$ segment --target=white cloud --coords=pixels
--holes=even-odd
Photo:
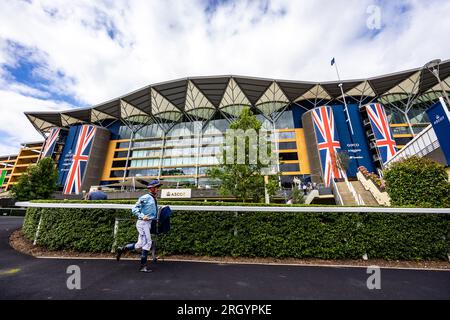
[[[324,81],[336,79],[335,71],[330,65],[331,57],[336,56],[342,78],[348,79],[379,75],[419,66],[434,58],[448,59],[450,43],[445,40],[445,32],[450,29],[450,1],[403,0],[393,5],[391,1],[361,0],[326,1],[322,0],[298,1],[279,0],[269,1],[226,1],[213,12],[205,13],[207,0],[150,1],[144,0],[122,1],[87,1],[44,0],[31,2],[7,0],[0,2],[0,64],[13,64],[17,58],[8,48],[7,40],[36,51],[42,67],[37,69],[38,75],[50,80],[50,84],[37,89],[15,83],[3,84],[0,98],[9,98],[8,102],[0,100],[1,114],[8,114],[22,130],[6,130],[9,135],[20,141],[28,140],[34,130],[22,114],[27,104],[37,111],[71,106],[48,100],[44,88],[53,93],[66,93],[89,105],[100,103],[151,83],[189,76],[231,74],[287,79]],[[381,4],[381,16],[383,28],[376,36],[370,37],[366,25],[368,5]],[[401,6],[407,8],[406,12],[400,13]],[[5,80],[4,69],[0,75]]]

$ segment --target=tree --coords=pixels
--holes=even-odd
[[[273,160],[270,143],[262,144],[266,142],[260,132],[262,125],[248,107],[244,108],[238,119],[230,124],[230,130],[226,134],[226,144],[222,151],[221,158],[221,164],[211,169],[207,170],[206,174],[214,179],[219,179],[221,183],[219,190],[220,194],[225,195],[232,195],[244,202],[251,200],[257,202],[264,198],[265,192],[264,177],[263,170],[270,168],[271,163],[263,160]],[[273,195],[277,191],[272,178],[268,185],[268,193]],[[266,152],[266,159],[260,155]],[[265,151],[262,146],[266,147]]]
[[[291,197],[293,202],[293,204],[301,204],[305,202],[304,196],[304,192],[301,190],[296,186],[295,185],[292,191]]]
[[[386,184],[386,189],[391,199],[392,204],[398,206],[410,205],[420,207],[450,207],[450,185],[447,174],[444,167],[430,159],[413,156],[398,162],[393,163],[383,174]]]
[[[36,199],[48,199],[57,188],[58,172],[52,159],[47,157],[42,159],[36,164],[30,165],[25,173],[21,175],[17,184],[13,186],[12,191],[16,199],[22,201]]]

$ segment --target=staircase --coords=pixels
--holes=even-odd
[[[379,206],[379,204],[374,197],[371,192],[366,190],[360,181],[351,181],[351,183],[357,193],[357,194],[361,195],[365,205],[368,206]]]
[[[340,197],[342,200],[342,201],[341,205],[346,206],[354,206],[358,205],[356,202],[356,201],[348,187],[345,182],[336,182],[336,186],[338,190]]]
[[[370,192],[365,190],[362,184],[358,181],[349,181],[355,190],[358,195],[360,195],[366,206],[379,206],[378,203]],[[345,182],[336,182],[336,186],[338,190],[341,197],[343,206],[354,206],[358,205],[354,197]]]

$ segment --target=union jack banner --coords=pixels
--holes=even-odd
[[[323,106],[312,110],[312,114],[316,137],[318,145],[318,150],[319,150],[324,182],[327,188],[331,185],[332,179],[336,178],[339,179],[345,177],[345,172],[338,167],[337,162],[337,154],[341,147],[340,144],[337,129],[335,125],[332,109],[329,107]]]
[[[45,144],[42,150],[41,157],[42,158],[44,158],[52,155],[53,152],[56,145],[56,141],[57,141],[60,130],[60,128],[53,128],[50,132],[49,136],[46,139]]]
[[[91,125],[83,125],[80,130],[77,141],[75,150],[72,157],[72,161],[65,183],[64,190],[64,194],[79,194],[80,192],[82,180],[83,179],[93,139],[96,131],[96,127]]]
[[[390,160],[397,152],[396,143],[393,137],[386,115],[384,107],[378,103],[366,105],[366,108],[371,125],[372,130],[375,136],[376,144],[378,150],[383,164]]]

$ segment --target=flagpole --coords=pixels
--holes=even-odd
[[[346,102],[345,95],[343,89],[343,85],[341,81],[338,69],[337,64],[334,58],[333,58],[336,71],[339,82],[339,85],[343,99],[345,107],[345,109],[351,132],[352,136],[354,133],[350,117],[348,111],[347,103]]]

